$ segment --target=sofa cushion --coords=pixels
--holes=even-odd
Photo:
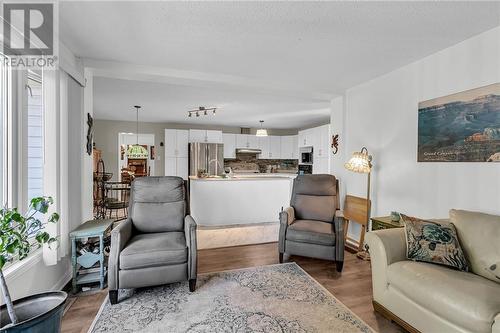
[[[307,243],[331,246],[335,245],[335,235],[333,231],[333,227],[331,223],[324,222],[311,220],[295,220],[287,229],[286,235],[286,239],[297,242]]]
[[[419,305],[455,324],[466,328],[472,332],[490,332],[495,317],[500,311],[500,285],[475,274],[454,270],[444,266],[408,261],[400,261],[389,265],[387,272],[389,288],[394,288]]]
[[[470,265],[471,271],[488,279],[500,283],[500,216],[486,214],[452,209],[450,212],[450,220],[456,227],[458,236]]]
[[[120,269],[136,269],[140,268],[160,266],[176,264],[187,262],[188,250],[186,246],[185,236],[183,232],[167,232],[165,233],[160,233],[142,234],[132,237],[120,254]]]
[[[464,271],[468,271],[468,266],[467,261],[459,242],[455,227],[449,223],[439,223],[432,221],[428,221],[413,217],[411,217],[401,214],[405,229],[407,249],[407,258],[411,260],[433,263],[449,266]]]

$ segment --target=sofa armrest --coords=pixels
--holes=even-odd
[[[334,218],[335,243],[335,260],[338,261],[344,261],[345,242],[344,235],[345,221],[343,216],[340,211],[337,211]]]
[[[197,273],[197,235],[196,231],[197,229],[197,225],[194,219],[188,214],[185,218],[184,230],[185,234],[186,243],[189,249],[188,254],[188,279],[196,279]]]
[[[118,275],[119,271],[119,259],[120,253],[128,242],[132,236],[132,222],[130,218],[120,223],[116,228],[114,228],[111,233],[111,245],[109,258],[108,265],[108,286],[109,290],[117,290],[119,287]]]
[[[287,207],[279,213],[280,226],[279,231],[279,250],[280,254],[285,252],[285,248],[286,232],[288,225],[292,224],[295,219],[295,215],[294,208],[292,207]]]
[[[500,333],[500,313],[495,316],[494,321],[492,327],[492,333]]]
[[[406,241],[404,232],[404,228],[393,228],[391,229],[381,230],[368,232],[366,235],[366,243],[368,246],[371,260],[373,292],[374,300],[380,300],[388,285],[387,274],[387,267],[391,264],[400,261],[406,260]]]

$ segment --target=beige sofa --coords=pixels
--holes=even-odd
[[[373,293],[373,303],[375,310],[399,323],[410,332],[437,333],[455,332],[484,333],[500,333],[500,216],[457,210],[450,210],[450,221],[455,225],[461,245],[468,260],[471,272],[462,272],[439,265],[406,260],[406,242],[403,228],[374,231],[367,234],[367,242],[371,256]]]

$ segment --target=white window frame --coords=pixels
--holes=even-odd
[[[11,201],[9,174],[9,136],[11,132],[9,128],[9,124],[11,105],[11,88],[12,84],[11,73],[11,69],[4,60],[7,57],[0,53],[0,65],[2,69],[0,72],[1,77],[0,78],[1,82],[5,82],[5,84],[0,85],[0,108],[1,126],[0,130],[1,140],[0,144],[2,145],[1,155],[1,186],[0,191],[2,191],[2,202],[0,202],[1,207],[5,204],[10,205]]]

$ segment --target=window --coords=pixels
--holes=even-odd
[[[28,75],[26,88],[27,98],[27,130],[26,132],[27,136],[26,140],[27,146],[26,152],[27,170],[27,180],[26,184],[27,198],[28,203],[35,197],[43,196],[43,175],[44,153],[44,138],[43,134],[44,130],[43,121],[43,96],[41,76],[33,72],[29,72]]]

